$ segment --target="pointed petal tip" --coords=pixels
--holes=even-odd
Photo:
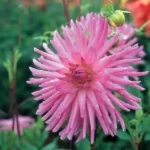
[[[125,132],[126,130],[125,126],[123,129],[122,127],[122,131]]]
[[[56,128],[55,128],[51,131],[55,133],[60,129]]]
[[[44,46],[42,47],[47,47],[47,43],[44,42],[42,45]]]
[[[30,93],[34,96],[35,96],[35,92]]]
[[[141,106],[137,106],[137,110],[141,110],[142,109]]]
[[[49,124],[49,123],[48,119],[46,122],[45,120],[45,123]]]
[[[34,69],[31,67],[29,67],[30,71],[32,71]]]
[[[70,140],[72,140],[72,136],[68,135],[67,138]]]
[[[33,48],[35,52],[38,50],[35,46],[34,48]]]
[[[39,109],[36,111],[36,115],[41,115],[41,113],[40,113]]]
[[[38,61],[37,60],[33,58],[32,60],[34,64]]]
[[[46,121],[48,119],[46,118],[48,117],[44,116],[43,115],[42,120]]]
[[[147,75],[149,72],[150,71],[145,71],[145,75]]]
[[[94,141],[92,140],[90,141],[91,145],[94,144]]]
[[[43,99],[38,98],[40,97],[35,97],[34,100],[38,101]]]
[[[28,84],[30,84],[31,81],[30,80],[25,82]]]
[[[49,128],[47,127],[44,129],[47,131],[49,131]]]
[[[66,139],[65,138],[61,136],[60,139],[62,140]]]
[[[81,141],[79,140],[78,138],[75,142],[77,143]]]
[[[142,87],[141,88],[140,90],[143,91],[146,89]]]

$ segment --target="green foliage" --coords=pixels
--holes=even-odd
[[[22,55],[19,51],[20,50],[16,50],[12,52],[13,54],[12,53],[12,58],[11,59],[7,59],[3,64],[7,71],[8,72],[9,80],[10,83],[13,82],[14,79],[16,75],[17,68],[17,64]]]
[[[14,150],[18,148],[20,149],[18,150],[56,150],[57,146],[57,139],[53,139],[55,140],[48,144],[45,144],[46,139],[47,141],[48,135],[48,131],[46,131],[44,130],[44,126],[43,121],[42,123],[40,116],[35,124],[33,129],[24,129],[23,134],[19,140],[19,137],[13,132],[4,131],[6,132],[0,132],[0,149],[3,150]]]
[[[4,90],[0,90],[0,96],[1,94],[0,101],[1,99],[0,108],[7,112],[8,112],[9,90],[9,85],[8,78],[12,81],[12,71],[11,62],[12,58],[11,54],[13,49],[17,57],[21,57],[18,55],[22,54],[22,58],[19,61],[17,66],[16,83],[17,81],[16,98],[18,104],[31,96],[31,92],[36,88],[30,86],[25,83],[30,78],[31,74],[28,68],[32,65],[32,59],[38,56],[34,53],[33,48],[36,47],[41,49],[40,40],[33,40],[34,37],[38,37],[42,35],[47,31],[54,31],[55,29],[59,29],[62,24],[66,24],[65,19],[63,15],[63,9],[60,3],[47,4],[46,12],[41,11],[38,7],[33,7],[28,9],[18,4],[17,0],[7,1],[9,0],[1,0],[0,3],[0,32],[1,30],[0,39],[1,42],[0,47],[0,73],[3,79],[1,81],[0,88]],[[37,103],[31,101],[30,104],[26,104],[22,106],[20,110],[22,114],[26,115],[35,113]],[[48,42],[52,36],[46,33],[45,37],[44,42]],[[15,64],[17,64],[19,58],[16,57]],[[16,66],[14,64],[14,73],[15,71]],[[9,73],[9,77],[7,76],[7,71]],[[17,55],[18,49],[20,54]],[[0,113],[0,117],[4,117],[1,115]]]
[[[113,3],[111,2],[110,4],[105,6],[101,9],[103,13],[103,17],[106,18],[110,17],[115,11]]]
[[[35,40],[39,40],[40,41],[40,45],[42,45],[43,42],[44,44],[44,42],[48,44],[49,44],[49,41],[51,37],[53,34],[53,32],[51,31],[46,31],[43,35],[43,36],[36,37],[32,38]]]
[[[82,149],[89,150],[90,150],[90,143],[88,139],[86,137],[85,139],[81,141],[81,142],[76,144],[77,149],[80,150],[84,150]]]
[[[47,145],[43,148],[41,149],[44,150],[56,150],[57,144],[56,146],[56,141],[55,141],[52,143]]]
[[[118,130],[117,136],[122,140],[127,141],[131,141],[131,137],[127,132],[120,130]]]
[[[149,115],[143,119],[143,122],[142,133],[146,132],[149,128],[150,126],[150,115]]]

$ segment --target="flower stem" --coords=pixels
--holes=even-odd
[[[135,150],[138,150],[138,143],[136,143],[135,146]]]
[[[79,0],[79,6],[77,6],[78,12],[78,20],[80,20],[81,14],[81,0]]]
[[[138,33],[139,32],[143,31],[146,26],[150,24],[150,20],[146,22],[138,29]]]
[[[15,78],[15,74],[12,70],[12,78],[13,76],[12,81],[10,81],[9,97],[10,101],[9,108],[9,115],[12,115],[13,111],[14,104],[15,98],[15,91],[16,85]],[[14,50],[12,50],[12,59],[11,66],[13,69],[14,65],[14,56],[15,58],[14,54]]]
[[[19,139],[21,139],[20,127],[18,117],[18,109],[16,107],[16,123],[17,131]]]
[[[15,124],[14,126],[15,122],[15,116],[13,114],[12,118],[13,122],[12,120],[12,131],[14,131],[14,128]]]
[[[75,150],[74,141],[75,143],[75,139],[74,136],[70,142],[70,150]]]
[[[70,17],[69,6],[69,1],[67,0],[62,0],[63,8],[64,8],[64,12],[66,19],[66,20],[69,26]]]
[[[16,74],[17,66],[16,62],[17,64],[16,58],[17,60],[16,56],[17,57],[15,54],[14,49],[12,49],[12,58],[11,63],[12,73],[11,71],[12,76],[12,80],[10,80],[10,86],[9,93],[10,97],[9,97],[10,99],[9,104],[10,102],[9,107],[9,115],[12,116],[13,120],[12,127],[13,132],[15,128],[16,125],[17,129],[19,140],[21,137],[20,129],[19,125],[18,114],[18,110],[17,103],[15,99],[16,97],[15,98],[16,86]],[[20,18],[18,18],[18,38],[17,45],[20,45],[21,43],[21,27]]]
[[[15,89],[15,83],[14,82],[10,84],[10,92],[9,90],[10,95],[10,99],[9,112],[10,116],[12,113],[14,103]]]
[[[135,150],[138,150],[139,148],[139,143],[138,130],[138,124],[136,124],[136,129],[134,130],[136,130],[135,143]]]
[[[91,149],[89,150],[94,150],[94,144],[91,144]]]
[[[11,116],[13,112],[13,109],[15,101],[15,96],[16,82],[16,70],[15,66],[16,68],[15,64],[16,66],[15,61],[16,57],[15,59],[16,56],[15,55],[14,49],[12,49],[12,58],[11,63],[12,73],[11,71],[12,80],[10,82],[9,97],[10,95],[9,100],[10,98],[9,111],[9,115]],[[16,44],[17,46],[21,44],[21,25],[20,18],[18,18],[18,39]]]

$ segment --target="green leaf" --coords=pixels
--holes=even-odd
[[[26,145],[24,149],[25,150],[38,150],[35,146],[28,144],[30,145]]]
[[[2,142],[3,142],[2,145],[2,150],[13,150],[13,149],[17,144],[18,141],[19,143],[18,137],[14,132],[10,131],[3,131],[2,134],[3,139]]]
[[[142,108],[141,110],[137,110],[136,113],[136,119],[138,120],[142,120],[144,114]]]
[[[121,139],[127,141],[131,141],[131,137],[127,132],[120,130],[118,130],[117,136]]]
[[[87,12],[89,9],[91,5],[89,4],[91,3],[87,3],[83,5],[81,5],[81,8],[82,12]]]
[[[9,82],[11,82],[13,78],[12,72],[12,68],[11,61],[12,60],[8,59],[3,63],[3,65],[7,71],[8,72]]]
[[[35,136],[35,132],[33,129],[31,133],[31,129],[24,129],[23,135],[23,139],[28,142],[30,142],[32,144],[37,144],[39,139],[39,138],[36,134]]]
[[[132,138],[133,139],[136,133],[134,132],[136,131],[132,129],[131,126],[130,122],[126,116],[123,116],[123,119],[125,123],[126,127],[129,132],[129,133]],[[134,118],[133,120],[135,120]],[[132,121],[132,120],[131,119],[131,121]]]
[[[56,142],[57,144],[57,140],[56,140],[51,143],[45,146],[42,150],[56,150],[57,146]]]
[[[133,120],[129,121],[129,124],[132,126],[136,126],[137,122],[137,120],[135,119],[131,119]]]
[[[143,123],[143,131],[145,132],[150,126],[150,115],[148,115],[148,116],[144,118]]]
[[[77,150],[90,150],[90,143],[88,139],[86,138],[81,141],[82,142],[76,143]]]
[[[48,136],[48,131],[44,130],[42,133],[40,138],[41,138],[40,142],[41,140],[41,145],[44,143]]]
[[[144,141],[150,141],[150,132],[147,132],[145,136]]]
[[[2,132],[0,132],[0,150],[3,149],[1,150],[6,150],[6,145],[4,139],[4,133]]]
[[[13,71],[16,75],[17,68],[17,64],[21,57],[22,57],[22,53],[17,49],[16,51],[15,49],[14,56],[14,62],[13,67]]]
[[[36,129],[37,127],[40,131],[44,126],[44,123],[39,115],[36,123]]]
[[[137,120],[138,126],[140,124],[144,117],[144,113],[142,107],[143,109],[142,104],[143,103],[140,103],[141,109],[136,111],[135,114],[135,116]]]

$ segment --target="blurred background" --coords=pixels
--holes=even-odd
[[[37,87],[29,85],[25,82],[32,76],[29,70],[29,66],[33,66],[32,59],[38,57],[38,55],[34,53],[33,48],[36,47],[42,50],[42,43],[44,42],[48,43],[51,48],[49,41],[52,37],[53,30],[58,30],[61,34],[61,26],[67,24],[70,19],[77,20],[81,15],[85,15],[90,12],[94,12],[99,13],[103,5],[110,2],[106,0],[54,0],[0,0],[0,78],[0,119],[7,119],[11,117],[10,111],[10,101],[11,89],[14,88],[14,95],[15,105],[17,109],[17,113],[23,116],[30,116],[35,119],[34,128],[32,129],[25,129],[20,139],[14,132],[3,131],[5,132],[0,132],[0,150],[69,150],[90,150],[91,146],[87,138],[79,143],[71,142],[67,140],[61,141],[59,138],[58,133],[54,134],[44,130],[44,124],[39,117],[37,117],[35,113],[38,106],[38,102],[33,100],[31,93],[37,89]],[[149,75],[141,78],[142,86],[146,88],[145,92],[133,91],[129,91],[143,99],[142,106],[143,106],[142,117],[138,124],[138,131],[136,131],[134,122],[136,119],[135,112],[126,113],[122,112],[126,118],[127,131],[125,132],[118,130],[118,135],[114,137],[104,135],[100,128],[96,135],[95,150],[105,149],[106,150],[134,150],[134,140],[135,134],[138,134],[140,138],[139,145],[140,150],[150,150],[150,77]],[[131,1],[125,0],[115,0],[114,3],[117,10],[121,8],[133,12],[131,15],[127,13],[127,22],[129,22],[138,29],[139,28],[150,19],[150,4],[149,0],[141,1],[143,0],[135,0]],[[146,70],[150,71],[150,37],[149,39],[150,28],[148,24],[147,27],[136,34],[139,40],[140,45],[144,45],[144,48],[146,55],[144,59],[145,63],[136,67],[141,71]],[[15,86],[11,85],[8,74],[7,63],[5,62],[11,62],[15,54],[16,50],[20,55],[20,59],[18,59],[15,75]],[[132,133],[129,133],[131,129]]]

